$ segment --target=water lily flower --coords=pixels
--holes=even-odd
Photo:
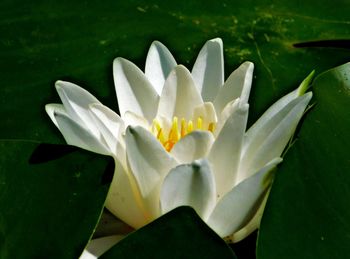
[[[158,41],[153,42],[148,52],[144,74],[136,65],[122,58],[115,58],[113,66],[113,73],[120,115],[105,106],[87,91],[72,83],[58,81],[55,86],[63,104],[46,104],[46,111],[63,135],[67,143],[92,151],[114,157],[116,167],[114,176],[106,202],[106,207],[119,218],[136,229],[141,227],[165,213],[179,206],[185,205],[193,207],[201,218],[220,236],[228,238],[233,242],[241,240],[258,227],[262,213],[273,177],[273,169],[282,161],[281,154],[290,140],[312,96],[311,92],[305,93],[312,76],[307,77],[297,89],[278,100],[247,130],[248,102],[254,66],[252,62],[245,62],[240,66],[224,81],[223,45],[221,39],[217,38],[206,42],[199,54],[191,72],[182,65],[178,65],[168,49]]]

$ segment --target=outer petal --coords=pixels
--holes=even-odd
[[[151,84],[140,69],[135,65],[129,61],[122,58],[115,58],[113,65],[113,71],[115,86],[117,94],[118,103],[122,119],[126,111],[131,111],[137,114],[137,115],[145,117],[150,123],[154,117],[155,117],[159,99],[159,97],[157,93]]]
[[[54,124],[58,127],[58,124],[55,117],[55,113],[57,113],[64,114],[68,116],[64,107],[62,104],[47,104],[46,106],[45,104],[45,109],[50,118]]]
[[[240,229],[250,221],[250,220],[255,214],[264,196],[272,181],[272,169],[283,160],[279,158],[276,158],[254,175],[237,185],[219,201],[209,218],[208,225],[216,231],[216,233],[223,237],[230,235]]]
[[[92,239],[89,243],[86,248],[83,252],[79,259],[96,259],[104,253],[111,248],[123,238],[125,236],[117,235],[112,235],[114,236],[110,236],[94,239]]]
[[[96,98],[87,91],[77,85],[67,82],[61,81],[57,81],[55,85],[58,93],[68,115],[74,120],[81,125],[83,125],[89,129],[93,134],[98,135],[99,131],[95,125],[94,120],[91,115],[89,111],[89,105],[93,103],[100,103]]]
[[[225,241],[230,243],[234,243],[238,242],[242,240],[252,233],[254,231],[259,228],[261,220],[265,207],[271,188],[269,188],[264,195],[264,196],[260,205],[255,214],[252,218],[248,223],[244,225],[244,227],[240,229],[236,232],[229,236],[225,236]]]
[[[251,175],[269,161],[275,157],[280,156],[285,147],[292,136],[298,123],[302,116],[307,105],[312,97],[312,93],[310,92],[289,102],[286,106],[282,107],[277,111],[276,106],[274,105],[262,115],[262,117],[250,128],[246,134],[243,152],[241,160],[239,180],[242,180]]]
[[[93,134],[88,129],[84,128],[75,121],[69,117],[65,114],[62,114],[56,111],[55,115],[55,119],[61,132],[65,139],[68,144],[73,145],[85,149],[98,153],[108,155],[112,153],[107,146],[99,139]]]
[[[114,175],[108,194],[105,205],[107,209],[120,219],[126,223],[134,228],[139,228],[148,223],[148,217],[147,212],[144,211],[141,196],[138,189],[134,178],[124,167],[119,159],[115,159],[115,171]]]
[[[241,153],[241,147],[243,142],[243,138],[246,127],[248,112],[248,104],[241,104],[238,99],[232,106],[229,118],[226,121],[215,141],[209,154],[208,159],[211,163],[215,177],[218,194],[220,198],[227,192],[233,188],[239,164]]]
[[[163,44],[158,41],[154,41],[151,45],[147,55],[145,69],[145,74],[148,79],[152,84],[156,92],[160,95],[162,91],[165,81],[171,71],[177,64],[174,58],[170,52]]]
[[[232,100],[237,99],[235,98],[240,98],[243,103],[247,103],[249,97],[253,76],[254,64],[250,62],[244,62],[240,67],[233,71],[221,89],[213,102],[217,112],[221,112],[226,105]]]
[[[195,107],[203,104],[202,99],[197,89],[194,84],[192,77],[189,71],[183,66],[179,65],[172,71],[167,79],[160,99],[157,117],[163,117],[167,118],[171,120],[175,116],[180,118],[184,118],[187,120],[191,119],[192,114]]]
[[[118,140],[120,135],[120,131],[124,131],[124,124],[118,114],[111,110],[107,107],[101,104],[97,103],[90,105],[90,110],[95,119],[96,124],[98,127],[106,143],[113,154],[117,153]]]
[[[213,101],[218,91],[222,87],[224,80],[224,72],[223,49],[223,44],[221,38],[218,38],[207,41],[201,50],[194,65],[192,72],[193,77],[197,87],[201,93],[202,97],[204,101]]]
[[[191,164],[185,165],[181,165],[171,170],[164,180],[161,192],[161,200],[160,198],[162,212],[163,214],[177,207],[185,205],[193,207],[200,216],[205,220],[206,220],[215,205],[216,195],[214,179],[207,161],[205,160],[197,160]]]
[[[206,131],[194,131],[179,140],[174,146],[171,151],[171,153],[176,160],[180,163],[190,163],[195,160],[201,158],[205,157],[209,151],[214,140],[213,136],[210,132]]]
[[[150,216],[152,218],[159,216],[159,197],[160,185],[168,171],[176,165],[176,162],[169,154],[155,137],[148,131],[141,127],[128,127],[126,131],[126,147],[128,162],[132,173],[135,178],[142,197],[145,202],[146,209],[149,210]]]
[[[124,115],[123,121],[124,121],[127,126],[141,126],[146,129],[149,129],[150,127],[150,123],[143,117],[138,115],[131,111],[127,111]]]

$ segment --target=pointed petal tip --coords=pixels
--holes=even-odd
[[[176,65],[170,73],[169,75],[173,73],[174,74],[185,74],[191,77],[192,78],[193,78],[189,70],[188,69],[188,68],[181,64],[177,64],[179,65]]]
[[[223,42],[221,38],[219,37],[215,38],[214,38],[207,41],[208,42],[215,43],[219,43],[217,44],[223,45]]]
[[[298,96],[302,96],[309,88],[314,76],[315,72],[315,70],[313,70],[301,83],[298,88],[297,92]]]
[[[113,67],[116,65],[121,64],[129,60],[126,59],[121,57],[116,57],[113,61]]]
[[[254,63],[250,61],[246,61],[242,64],[246,64],[245,65],[249,66],[250,69],[254,69]]]
[[[64,87],[64,86],[66,82],[61,80],[57,80],[55,83],[55,87],[57,91],[63,87]]]
[[[150,48],[153,46],[158,46],[165,47],[165,45],[159,41],[157,40],[155,40],[151,43]]]
[[[49,103],[51,104],[46,104],[45,106],[45,110],[49,115],[53,109],[53,104]]]

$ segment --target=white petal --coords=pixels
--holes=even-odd
[[[241,160],[240,171],[241,175],[239,176],[240,180],[250,176],[265,164],[273,158],[280,156],[288,142],[292,136],[296,128],[298,123],[302,116],[307,105],[312,97],[312,93],[311,92],[293,100],[283,107],[279,107],[278,112],[275,105],[265,112],[262,116],[247,132],[244,141],[244,147]]]
[[[205,160],[197,160],[191,164],[185,165],[181,165],[171,170],[164,180],[161,192],[161,205],[162,213],[165,213],[179,206],[192,206],[200,216],[205,220],[206,220],[215,205],[216,197],[214,178],[210,169],[208,162]]]
[[[87,150],[102,154],[108,155],[111,153],[108,147],[99,139],[87,129],[78,124],[75,120],[71,119],[68,115],[59,113],[60,112],[55,112],[55,118],[57,122],[59,128],[67,143]]]
[[[68,115],[65,110],[64,106],[61,104],[47,104],[46,106],[45,104],[45,109],[50,118],[54,124],[55,124],[57,128],[58,126],[55,116],[55,113],[59,113],[64,114],[68,116]]]
[[[236,232],[231,235],[225,237],[225,241],[227,242],[234,243],[238,242],[242,240],[252,233],[254,231],[259,228],[261,220],[265,207],[271,188],[269,188],[264,195],[260,204],[260,206],[253,217],[252,218],[248,223],[244,225],[244,227],[240,229]]]
[[[112,235],[114,236],[110,236],[94,239],[90,241],[85,249],[79,259],[96,259],[104,253],[111,248],[122,239],[124,238],[124,236],[118,235]]]
[[[269,187],[272,181],[272,169],[283,160],[279,158],[276,158],[254,175],[237,185],[219,201],[209,218],[208,225],[218,234],[222,237],[230,235],[240,229],[250,221],[250,220],[255,214],[261,203],[264,194]]]
[[[141,196],[139,192],[134,178],[124,167],[119,159],[115,159],[115,172],[113,178],[107,197],[105,207],[112,213],[120,219],[126,223],[134,228],[138,228],[143,226],[149,221],[147,213],[143,209],[142,205]]]
[[[201,93],[202,97],[204,101],[213,101],[219,90],[222,86],[224,81],[224,72],[223,49],[223,44],[221,38],[218,38],[207,41],[206,44],[202,48],[197,58],[192,70],[192,74],[197,87]]]
[[[131,111],[127,111],[124,115],[124,117],[123,119],[126,125],[129,126],[140,126],[146,129],[148,129],[150,128],[150,124],[149,123],[144,117],[140,116],[135,113]]]
[[[176,162],[168,153],[157,139],[148,131],[141,127],[131,127],[129,126],[126,131],[126,149],[129,166],[133,175],[135,178],[148,210],[152,217],[156,217],[159,216],[159,196],[160,186],[166,174],[176,165]]]
[[[193,114],[193,122],[196,122],[198,118],[201,118],[203,122],[203,129],[207,130],[209,128],[209,124],[212,123],[216,123],[217,121],[217,117],[214,106],[213,105],[211,102],[206,102],[201,105],[195,108]]]
[[[113,70],[114,80],[120,112],[122,119],[126,111],[131,111],[135,113],[140,116],[144,117],[151,122],[154,117],[155,117],[159,99],[159,97],[157,93],[151,84],[141,70],[135,65],[129,61],[122,58],[115,58],[113,65]]]
[[[184,67],[185,66],[180,65],[175,67],[171,72],[165,83],[159,103],[157,117],[161,117],[170,118],[171,121],[174,116],[176,116],[181,119],[183,118],[187,120],[191,119],[194,108],[204,103],[197,89],[194,84],[192,77],[189,71]]]
[[[124,131],[124,126],[122,121],[118,114],[111,110],[107,107],[101,104],[90,104],[90,110],[95,119],[96,124],[98,127],[105,141],[112,153],[116,154],[117,152],[118,141],[120,133],[120,131]]]
[[[213,136],[210,132],[206,131],[194,131],[180,139],[174,146],[170,152],[176,160],[180,163],[190,163],[195,160],[206,156],[214,140]]]
[[[151,45],[147,55],[145,69],[145,74],[148,79],[152,84],[158,95],[160,95],[164,85],[165,81],[168,76],[170,72],[177,64],[174,58],[170,52],[163,44],[158,41],[154,41]]]
[[[74,84],[67,82],[61,81],[57,81],[55,85],[58,93],[67,113],[68,113],[70,118],[71,118],[77,122],[81,125],[83,125],[89,129],[92,133],[98,136],[99,132],[89,111],[90,104],[95,103],[100,103],[94,96],[84,89]]]
[[[235,181],[239,164],[244,133],[245,132],[248,113],[248,104],[241,104],[239,100],[238,100],[232,104],[231,112],[229,117],[226,121],[215,141],[209,154],[208,158],[211,163],[215,177],[218,195],[220,197],[233,188]]]
[[[226,105],[232,100],[237,99],[235,98],[240,98],[243,103],[247,103],[249,97],[252,81],[253,76],[254,64],[250,62],[244,62],[240,67],[233,71],[220,90],[214,101],[214,105],[217,112],[221,112]]]

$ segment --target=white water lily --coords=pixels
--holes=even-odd
[[[114,156],[116,168],[105,206],[119,218],[136,229],[141,227],[165,213],[181,205],[187,205],[193,207],[201,218],[221,237],[228,237],[233,243],[247,236],[258,227],[262,213],[273,177],[272,172],[276,165],[282,161],[281,155],[293,134],[312,96],[311,92],[305,93],[312,76],[308,77],[296,90],[283,97],[275,103],[246,131],[248,112],[248,99],[250,91],[254,65],[250,62],[245,62],[224,81],[223,45],[221,39],[208,40],[201,50],[191,72],[177,63],[167,48],[159,42],[153,42],[149,50],[144,73],[132,63],[122,58],[115,59],[113,66],[114,79],[119,107],[120,115],[103,105],[93,96],[85,90],[71,83],[59,81],[55,85],[63,104],[47,104],[46,110],[52,120],[61,132],[68,143],[94,152]]]

